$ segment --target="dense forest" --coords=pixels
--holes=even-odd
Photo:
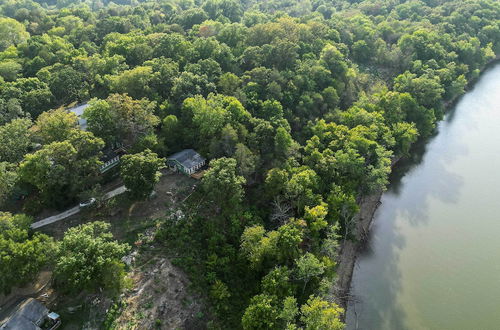
[[[118,144],[126,147],[119,174],[130,191],[130,199],[147,199],[158,180],[165,156],[192,147],[211,162],[195,192],[181,207],[185,216],[174,222],[168,213],[157,229],[156,242],[170,250],[173,262],[188,273],[196,288],[207,300],[211,315],[208,327],[228,329],[342,329],[341,310],[330,295],[336,272],[336,262],[342,241],[352,239],[353,217],[358,210],[360,197],[385,189],[393,160],[409,155],[412,144],[433,134],[436,122],[442,118],[447,105],[457,98],[489,62],[500,56],[500,3],[495,0],[268,0],[164,0],[158,1],[108,0],[0,0],[0,204],[10,205],[22,196],[22,209],[0,213],[0,290],[6,292],[33,279],[43,266],[54,268],[54,284],[63,292],[95,291],[101,288],[120,288],[127,269],[120,260],[130,247],[112,239],[108,224],[97,222],[71,228],[60,242],[28,228],[33,217],[46,208],[65,209],[96,190],[103,178],[99,173],[102,155]],[[89,130],[80,130],[76,114],[66,111],[70,105],[90,102],[83,114]]]

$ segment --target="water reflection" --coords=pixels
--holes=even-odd
[[[462,98],[439,126],[437,135],[413,147],[411,158],[400,161],[391,174],[388,190],[383,196],[381,206],[377,212],[369,239],[357,262],[353,280],[353,300],[348,307],[348,329],[417,329],[421,328],[456,329],[469,329],[469,325],[459,320],[472,312],[476,305],[466,310],[461,306],[468,306],[465,295],[471,295],[472,299],[479,288],[464,290],[464,278],[471,282],[478,279],[465,271],[468,264],[483,263],[491,266],[491,261],[483,256],[472,255],[463,261],[459,258],[463,255],[472,254],[471,249],[465,250],[465,238],[471,244],[481,245],[493,228],[485,228],[476,232],[470,229],[471,214],[486,221],[500,212],[500,208],[490,195],[500,194],[500,177],[492,181],[487,172],[494,168],[494,162],[500,163],[499,157],[490,157],[485,151],[498,150],[499,134],[495,134],[500,126],[500,66],[496,66],[482,77],[474,89]],[[497,281],[493,283],[486,283],[484,290],[497,289],[495,297],[500,297],[500,285]],[[497,107],[498,113],[491,113],[492,104]],[[481,320],[485,324],[499,324],[488,320]],[[490,279],[488,273],[480,279]],[[448,319],[441,315],[454,315]],[[474,164],[482,164],[481,168]]]

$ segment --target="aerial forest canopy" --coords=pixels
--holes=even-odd
[[[341,310],[330,298],[341,241],[352,238],[353,216],[357,211],[360,198],[385,188],[393,160],[409,155],[412,144],[431,135],[449,103],[458,98],[488,63],[500,56],[500,2],[493,0],[267,0],[163,0],[159,1],[109,0],[4,0],[0,2],[0,205],[13,199],[21,191],[29,192],[24,212],[33,214],[46,207],[68,207],[99,182],[102,151],[122,142],[128,148],[122,175],[140,189],[135,195],[146,197],[158,179],[157,172],[163,157],[190,147],[212,161],[193,197],[185,202],[183,221],[165,221],[156,238],[178,252],[174,261],[190,275],[195,285],[209,300],[214,327],[256,329],[342,329]],[[16,244],[47,244],[48,238],[26,232],[13,238],[0,233],[0,269],[4,259],[17,257]],[[81,131],[76,115],[65,110],[71,105],[89,103],[83,114],[89,129]],[[45,260],[35,255],[25,279],[29,280]],[[133,173],[147,171],[141,183]],[[1,290],[8,291],[6,279],[0,278]],[[3,219],[10,229],[17,221]]]

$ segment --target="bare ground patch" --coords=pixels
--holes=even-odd
[[[205,329],[205,315],[203,306],[201,302],[201,298],[188,291],[190,283],[185,274],[178,268],[172,265],[167,258],[158,257],[139,270],[132,272],[131,277],[134,282],[134,287],[123,299],[125,307],[115,322],[117,329]]]

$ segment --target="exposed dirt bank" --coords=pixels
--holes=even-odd
[[[133,272],[131,277],[134,282],[134,289],[124,297],[126,307],[115,323],[118,329],[204,329],[206,321],[201,298],[189,292],[188,288],[190,283],[186,275],[166,258],[160,258],[141,269]]]

